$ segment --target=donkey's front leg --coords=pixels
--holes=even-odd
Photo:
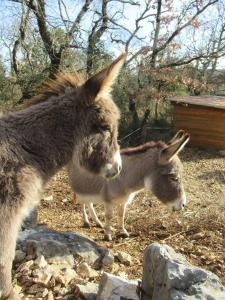
[[[12,263],[14,258],[16,245],[16,240],[18,233],[18,231],[22,221],[22,217],[19,216],[10,212],[11,207],[6,207],[2,206],[0,209],[0,300],[18,300],[21,298],[13,291],[12,284],[12,279],[11,275],[12,267]]]
[[[113,214],[113,205],[110,203],[105,203],[105,231],[104,238],[106,241],[110,241],[112,240],[111,231],[111,225]]]
[[[92,218],[95,222],[97,226],[98,227],[103,228],[103,226],[96,213],[94,208],[93,203],[88,203],[87,206],[88,204],[88,208]]]
[[[85,204],[83,202],[82,206],[83,216],[83,227],[90,228],[90,224],[87,213]]]
[[[119,236],[125,237],[129,237],[129,233],[128,232],[125,228],[124,222],[125,218],[126,206],[127,204],[126,203],[122,203],[117,206],[118,215],[118,219],[119,231],[120,229],[119,234]]]

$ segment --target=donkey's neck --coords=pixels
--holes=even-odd
[[[123,165],[123,172],[122,176],[124,177],[123,179],[125,186],[125,188],[131,191],[132,192],[142,189],[145,187],[145,181],[148,177],[150,179],[151,175],[154,171],[156,163],[157,163],[158,151],[157,147],[152,147],[154,148],[149,149],[144,153],[142,153],[137,155],[133,155],[125,156],[127,155],[122,155]]]
[[[71,159],[75,144],[78,143],[82,133],[82,123],[80,120],[85,120],[85,116],[88,112],[78,104],[76,91],[57,97],[59,98],[53,97],[45,102],[40,103],[29,107],[23,110],[10,114],[1,120],[10,131],[11,136],[16,140],[18,145],[21,149],[16,149],[17,155],[22,157],[25,162],[37,168],[46,178],[50,177],[66,164]]]

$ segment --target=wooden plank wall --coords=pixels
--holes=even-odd
[[[191,105],[186,106],[178,104],[174,104],[174,123],[177,130],[183,129],[190,133],[191,135],[190,143],[194,145],[205,146],[209,146],[212,148],[221,149],[225,149],[225,110],[213,108]]]

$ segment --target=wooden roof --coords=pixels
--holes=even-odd
[[[225,97],[219,96],[212,96],[209,95],[205,96],[179,96],[168,99],[172,102],[173,102],[181,104],[187,104],[199,106],[212,107],[214,108],[225,109]]]

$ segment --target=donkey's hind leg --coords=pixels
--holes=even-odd
[[[21,298],[13,291],[12,284],[12,278],[11,274],[12,268],[12,263],[14,258],[16,245],[16,240],[18,233],[22,220],[22,216],[20,216],[14,212],[10,211],[13,208],[1,206],[0,211],[0,300],[16,300]]]
[[[119,236],[125,237],[129,237],[129,234],[125,227],[124,223],[125,217],[126,207],[127,203],[126,202],[121,204],[120,203],[117,207],[118,213],[118,219],[119,231],[120,229],[119,234]]]
[[[88,205],[88,208],[92,218],[95,222],[97,226],[97,227],[102,228],[103,228],[103,226],[96,213],[94,208],[93,203],[86,204]]]

